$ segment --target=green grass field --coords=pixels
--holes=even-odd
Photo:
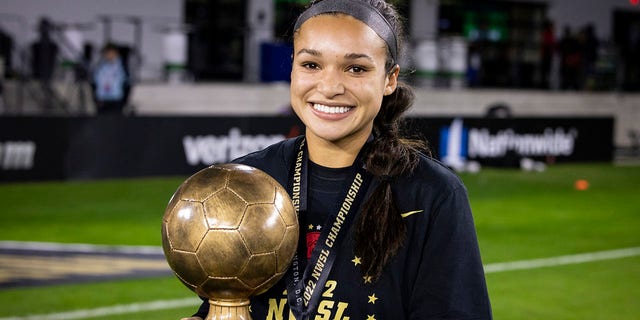
[[[541,173],[486,169],[477,174],[462,174],[469,191],[484,263],[488,265],[503,262],[544,258],[640,246],[640,167],[618,167],[608,164],[553,165]],[[169,197],[185,177],[83,182],[0,184],[0,240],[50,241],[54,242],[131,245],[160,245],[160,220]],[[640,319],[640,256],[565,265],[488,273],[487,278],[495,319]],[[192,293],[172,277],[155,278],[0,290],[0,319],[37,314],[45,314],[192,297]],[[97,317],[91,319],[178,319],[194,312],[195,305],[171,309]],[[579,191],[574,188],[575,179],[587,179],[591,185],[587,190]]]

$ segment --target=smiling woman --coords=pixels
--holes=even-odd
[[[328,319],[491,319],[491,312],[473,220],[465,187],[454,173],[430,157],[423,141],[408,140],[400,135],[401,117],[413,102],[413,91],[397,79],[402,68],[398,64],[403,33],[401,19],[393,7],[382,0],[315,0],[296,21],[293,36],[293,65],[291,76],[290,98],[293,110],[305,125],[305,135],[283,141],[233,161],[256,167],[268,173],[287,188],[294,201],[300,224],[307,231],[301,233],[297,252],[286,276],[269,290],[251,299],[251,316],[255,319],[308,319],[318,317]],[[205,301],[195,316],[189,319],[202,319],[207,313],[210,305]]]
[[[300,27],[295,34],[293,63],[291,78],[291,100],[294,111],[308,127],[306,138],[310,142],[309,155],[311,160],[326,167],[342,167],[351,165],[360,149],[371,133],[374,119],[380,110],[383,97],[392,93],[396,88],[399,68],[395,67],[390,74],[386,72],[387,49],[384,42],[374,31],[361,21],[344,14],[322,15],[309,20]],[[322,144],[324,150],[315,147]],[[349,152],[345,153],[345,148],[350,148]]]

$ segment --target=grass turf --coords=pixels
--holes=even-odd
[[[49,241],[73,243],[145,245],[160,245],[159,233],[163,212],[172,194],[185,178],[159,178],[120,180],[57,182],[46,182],[7,184],[0,184],[0,201],[3,205],[1,216],[3,223],[2,239],[37,241]]]
[[[637,194],[640,183],[640,167],[616,167],[609,164],[563,164],[549,167],[545,172],[537,173],[508,170],[486,169],[477,174],[461,175],[469,191],[484,262],[489,263],[548,257],[561,255],[640,246],[640,201]],[[185,177],[121,180],[0,184],[2,240],[50,241],[74,243],[160,245],[160,219],[167,201]],[[640,258],[634,257],[574,265],[487,274],[487,278],[495,319],[640,319],[640,309],[634,300],[640,293]],[[65,311],[193,296],[175,278],[161,278],[0,290],[0,317]],[[139,313],[131,316],[119,315],[94,319],[175,319],[193,312],[195,307]],[[576,179],[586,179],[591,184],[587,190],[579,191],[573,187]]]

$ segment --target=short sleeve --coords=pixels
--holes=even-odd
[[[428,235],[423,250],[416,282],[412,293],[409,313],[411,319],[491,319],[492,317],[484,273],[473,219],[465,187],[461,185],[447,194],[443,195],[441,199],[435,203],[428,227]]]

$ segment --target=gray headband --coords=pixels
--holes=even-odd
[[[329,13],[342,13],[353,17],[361,21],[371,28],[373,31],[385,41],[388,47],[394,63],[397,61],[397,47],[398,45],[396,36],[391,25],[383,15],[374,7],[368,3],[355,0],[325,0],[312,5],[300,15],[296,21],[294,28],[294,32],[298,30],[303,23],[309,19],[318,15]]]

